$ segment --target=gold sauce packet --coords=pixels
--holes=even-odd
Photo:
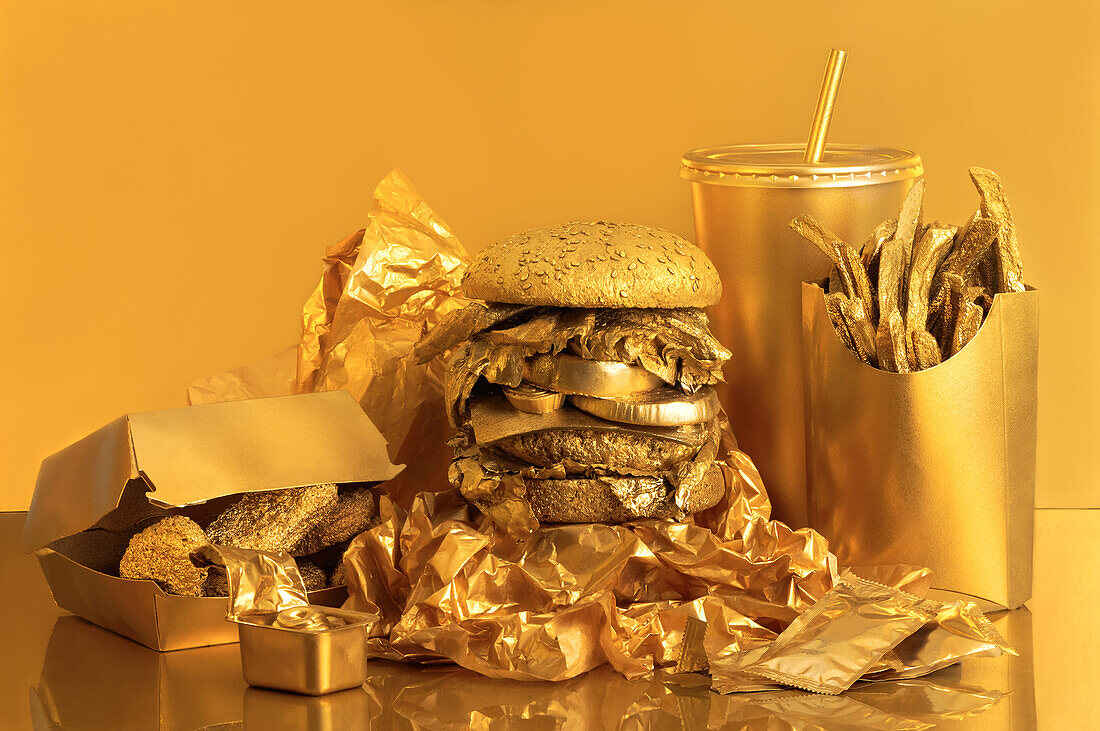
[[[1003,654],[1018,655],[974,602],[956,601],[940,605],[933,620],[897,645],[890,654],[897,664],[895,668],[870,673],[862,678],[863,681],[883,681],[915,678],[940,670],[966,658],[997,657]]]
[[[759,657],[749,659],[736,671],[751,674],[782,684],[824,694],[837,694],[846,690],[862,676],[878,664],[885,654],[934,618],[936,604],[897,590],[849,575],[844,577],[816,604],[793,621]]]
[[[770,648],[770,645],[761,645],[733,655],[715,657],[709,668],[712,677],[712,691],[721,694],[748,693],[785,690],[782,684],[770,682],[759,674],[742,668],[753,667]]]
[[[695,673],[707,671],[708,661],[704,645],[704,639],[707,623],[695,617],[687,617],[680,652],[675,669],[675,673]]]

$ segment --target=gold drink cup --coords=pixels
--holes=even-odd
[[[742,449],[753,458],[762,475],[772,501],[773,516],[797,528],[807,525],[805,438],[801,341],[801,282],[828,276],[830,264],[824,255],[789,229],[790,220],[807,213],[858,248],[878,223],[896,216],[909,189],[924,174],[920,156],[907,150],[849,145],[828,145],[820,163],[804,163],[805,145],[789,144],[718,146],[690,151],[682,157],[681,177],[691,181],[696,240],[718,269],[724,288],[722,302],[708,310],[716,337],[734,353],[719,394]]]

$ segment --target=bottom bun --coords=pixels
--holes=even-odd
[[[674,516],[677,512],[672,489],[662,477],[605,477],[601,478],[561,479],[525,479],[526,497],[538,521],[549,523],[620,523],[643,518],[662,518]],[[699,486],[693,491],[690,508],[691,512],[697,512],[717,504],[725,491],[724,479],[720,468],[713,464]]]

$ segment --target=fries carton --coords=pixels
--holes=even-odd
[[[402,469],[390,463],[385,441],[348,392],[328,392],[224,403],[124,416],[43,461],[24,529],[24,549],[36,552],[56,603],[62,608],[158,651],[237,642],[237,626],[225,621],[227,598],[168,595],[154,581],[119,578],[117,565],[134,531],[161,518],[175,507],[199,522],[220,512],[236,494],[315,484],[384,481]],[[339,587],[309,593],[312,604],[335,605],[342,602],[347,592]]]
[[[1008,608],[1019,607],[1030,597],[1036,444],[1038,291],[1033,290],[996,294],[991,310],[977,334],[962,350],[935,367],[911,373],[892,373],[865,364],[842,344],[826,311],[825,281],[803,283],[803,336],[809,524],[824,534],[842,564],[910,563],[931,567],[936,588],[969,594]]]

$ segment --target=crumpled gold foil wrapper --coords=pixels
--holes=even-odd
[[[229,607],[226,617],[236,622],[251,616],[272,614],[290,607],[303,607],[309,604],[306,589],[293,557],[283,552],[273,552],[224,546],[207,545],[197,553],[202,559],[225,566],[229,587]]]
[[[341,389],[351,392],[388,442],[392,462],[408,465],[402,474],[387,484],[387,491],[406,507],[416,492],[444,489],[451,450],[444,444],[450,433],[442,400],[442,362],[418,364],[409,354],[424,330],[467,302],[459,296],[459,284],[470,256],[449,227],[430,209],[402,171],[394,170],[376,187],[365,227],[329,248],[324,254],[321,280],[303,307],[303,330],[295,355],[285,351],[252,365],[200,379],[191,385],[187,394],[192,404]]]
[[[719,461],[729,491],[719,504],[682,522],[649,518],[622,525],[590,524],[541,525],[524,540],[514,539],[466,503],[456,490],[418,495],[408,512],[383,496],[378,525],[354,539],[345,556],[350,596],[345,608],[374,613],[382,617],[369,639],[374,656],[417,662],[449,661],[491,677],[531,680],[566,680],[606,663],[631,679],[677,663],[687,618],[703,619],[718,629],[726,646],[749,647],[768,642],[829,591],[838,577],[837,567],[824,539],[811,529],[794,530],[769,518],[771,508],[754,465],[737,448],[728,426],[723,427]]]

